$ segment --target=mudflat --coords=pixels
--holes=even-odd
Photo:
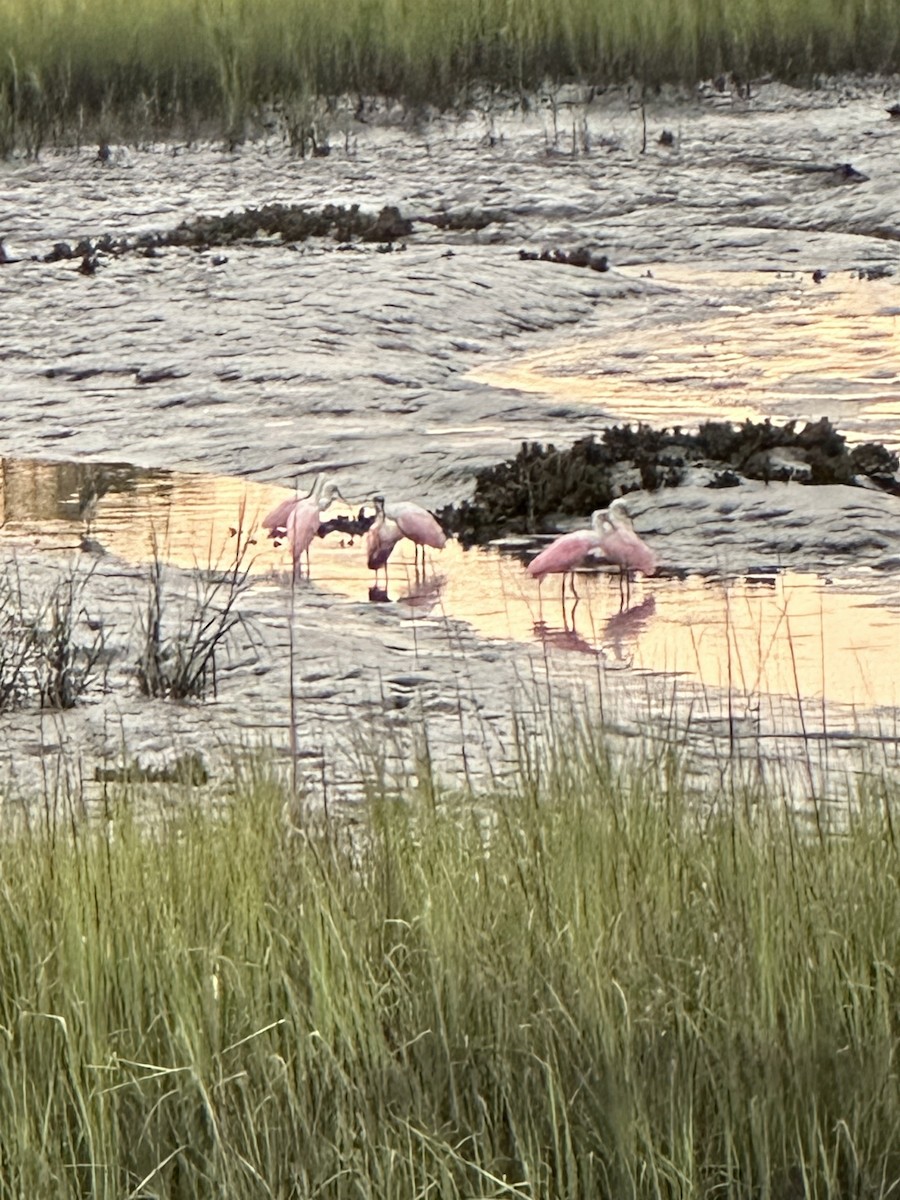
[[[891,81],[833,81],[816,92],[764,84],[748,98],[712,90],[636,103],[625,90],[591,98],[574,88],[536,97],[527,112],[492,106],[461,119],[409,120],[390,110],[336,121],[327,156],[297,160],[273,137],[235,147],[171,144],[47,153],[0,167],[7,263],[0,267],[3,458],[69,461],[88,473],[101,463],[205,473],[263,486],[256,507],[325,471],[360,503],[377,491],[436,507],[468,497],[476,469],[515,454],[523,440],[566,445],[615,423],[694,424],[703,419],[831,419],[848,438],[898,448],[898,124],[885,111],[895,97]],[[25,780],[40,763],[71,769],[70,747],[94,760],[168,753],[173,744],[209,745],[211,755],[268,736],[286,750],[290,691],[286,636],[292,608],[300,653],[294,681],[310,777],[360,795],[360,749],[379,741],[395,764],[409,763],[416,714],[427,714],[441,770],[456,780],[504,761],[511,701],[534,684],[583,688],[605,662],[604,686],[663,709],[672,704],[671,672],[636,655],[651,615],[643,608],[625,657],[566,654],[566,641],[485,634],[460,610],[405,604],[370,604],[364,567],[342,591],[329,591],[326,562],[295,597],[275,558],[243,598],[256,637],[234,652],[213,703],[183,707],[141,698],[133,687],[133,638],[146,569],[136,551],[103,545],[104,507],[113,528],[121,511],[101,497],[92,534],[106,555],[80,549],[79,529],[56,524],[38,504],[9,508],[2,535],[29,587],[40,588],[47,572],[93,567],[88,591],[110,634],[108,687],[65,715],[25,710],[3,715],[9,760]],[[791,569],[827,593],[826,578],[895,622],[896,498],[877,492],[783,484],[708,491],[702,482],[639,497],[637,523],[671,571],[622,606],[605,591],[603,619],[678,594],[682,575]],[[291,242],[272,232],[205,246],[140,243],[188,222],[277,205],[397,210],[409,229],[375,242],[320,236]],[[166,583],[182,598],[193,588],[191,565],[180,560]],[[730,712],[725,681],[702,684],[710,709]],[[538,611],[532,624],[568,633],[568,614]],[[193,501],[198,559],[207,552],[203,503]],[[785,694],[755,682],[745,689],[756,721],[759,697]],[[599,652],[599,642],[582,606],[577,636]],[[891,710],[891,697],[872,686],[872,714]],[[776,703],[771,727],[791,729]]]

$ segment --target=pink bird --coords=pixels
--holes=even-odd
[[[395,545],[404,535],[395,521],[387,519],[384,507],[384,497],[376,496],[373,501],[375,509],[375,519],[366,534],[367,566],[371,569],[377,571],[385,566]]]
[[[402,501],[387,505],[383,496],[375,496],[373,502],[376,512],[375,520],[366,535],[367,561],[369,568],[377,571],[386,565],[395,545],[404,538],[411,540],[416,548],[416,565],[418,569],[418,548],[423,547],[423,567],[424,563],[424,546],[440,549],[446,544],[446,535],[435,517],[421,506],[412,502]]]
[[[656,572],[657,562],[655,553],[640,537],[636,532],[624,498],[620,497],[612,501],[607,512],[601,543],[601,547],[604,557],[609,561],[620,566],[623,573],[637,570],[648,576],[652,576]]]
[[[312,488],[306,496],[295,496],[285,499],[263,518],[261,524],[268,532],[269,537],[273,539],[285,537],[288,518],[294,507],[300,503],[318,498],[323,489],[325,481],[321,474],[316,477]]]
[[[301,502],[312,498],[312,493],[308,497],[292,497],[285,500],[263,518],[262,525],[268,532],[271,538],[283,537],[286,531],[287,520],[294,507]]]
[[[590,555],[599,555],[608,562],[618,565],[624,575],[635,569],[652,576],[656,569],[656,555],[636,533],[623,498],[618,498],[611,503],[608,510],[596,510],[591,516],[591,528],[579,530],[563,535],[542,551],[527,566],[528,573],[540,580],[548,573],[562,573],[562,589],[564,593],[566,574],[572,574],[572,590],[574,594],[574,572]]]
[[[572,575],[572,590],[576,595],[574,585],[574,571],[591,555],[601,551],[605,532],[611,529],[605,510],[596,510],[591,516],[591,528],[578,530],[562,535],[543,550],[527,565],[527,572],[542,581],[546,574],[562,574],[561,591],[564,596],[566,574]]]
[[[307,575],[309,571],[309,548],[321,522],[321,515],[331,504],[335,497],[343,499],[336,484],[328,481],[321,489],[320,495],[314,493],[307,497],[283,502],[263,519],[263,526],[271,530],[272,536],[279,536],[279,531],[283,528],[286,539],[291,548],[294,578],[300,578],[302,559],[305,552],[307,560]]]

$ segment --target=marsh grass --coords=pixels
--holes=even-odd
[[[363,820],[285,825],[286,789],[259,763],[237,773],[228,805],[213,816],[184,790],[164,802],[150,830],[135,820],[137,789],[109,790],[104,821],[40,822],[8,833],[0,846],[0,1196],[185,1197],[712,1197],[888,1197],[900,1187],[900,980],[900,901],[896,787],[874,778],[864,784],[841,837],[809,838],[765,789],[725,796],[702,812],[687,800],[683,764],[671,751],[615,763],[597,731],[584,722],[529,766],[516,789],[461,801],[438,790],[373,802]]]
[[[306,148],[318,99],[385,97],[411,105],[468,106],[477,94],[528,95],[541,85],[575,80],[602,86],[632,80],[650,86],[665,82],[690,84],[728,70],[746,81],[765,73],[807,81],[816,75],[843,71],[892,72],[900,67],[900,14],[893,0],[790,0],[774,6],[767,0],[493,0],[461,0],[457,3],[351,0],[138,0],[125,6],[110,0],[0,0],[4,53],[0,68],[0,146],[31,148],[66,137],[145,138],[176,130],[189,136],[208,124],[235,139],[260,126],[273,103],[287,115],[287,134]]]
[[[26,615],[21,579],[15,562],[4,564],[4,569],[0,571],[0,711],[16,707],[24,703],[30,689],[31,666],[34,658],[37,633],[34,623]]]
[[[139,615],[141,644],[135,670],[139,688],[147,696],[178,700],[201,699],[217,692],[217,662],[228,649],[233,634],[238,627],[244,630],[252,642],[252,634],[240,608],[240,599],[250,586],[250,571],[255,540],[241,510],[229,549],[209,547],[205,567],[198,564],[193,576],[193,594],[179,602],[167,595],[162,549],[154,532],[152,540],[152,554],[145,602]]]
[[[72,708],[82,699],[93,682],[100,681],[108,661],[106,641],[102,624],[89,616],[85,606],[85,594],[91,573],[72,570],[61,577],[50,591],[38,619],[35,645],[36,653],[35,675],[41,706],[59,709]]]
[[[16,561],[12,560],[0,567],[0,711],[36,703],[45,708],[67,709],[78,704],[90,686],[101,677],[107,663],[107,646],[102,623],[91,618],[86,607],[86,593],[91,575],[74,565],[61,570],[39,600],[26,599]]]

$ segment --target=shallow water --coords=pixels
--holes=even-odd
[[[850,442],[881,441],[894,450],[900,448],[900,295],[895,279],[867,280],[851,272],[834,273],[818,283],[800,272],[754,273],[664,263],[648,268],[656,281],[671,290],[655,298],[652,312],[616,318],[605,313],[551,349],[477,369],[472,377],[496,387],[511,387],[568,402],[593,403],[601,392],[610,418],[623,423],[642,421],[657,427],[680,424],[690,428],[706,420],[815,420],[826,414]]]
[[[604,671],[626,669],[685,677],[705,687],[733,691],[750,705],[772,695],[867,708],[895,706],[900,688],[900,604],[890,604],[890,584],[852,582],[792,570],[733,577],[691,575],[683,579],[665,575],[624,586],[617,573],[606,567],[578,572],[575,593],[556,576],[539,583],[523,569],[530,552],[525,547],[464,550],[452,540],[442,552],[430,552],[425,572],[417,570],[409,543],[401,542],[390,561],[387,579],[367,570],[363,540],[336,533],[315,541],[310,552],[310,579],[297,583],[296,601],[314,589],[341,601],[391,606],[398,615],[441,626],[449,619],[466,621],[482,638],[542,645],[549,654],[590,655]],[[234,478],[21,460],[4,462],[0,480],[0,544],[48,552],[75,551],[87,561],[101,553],[131,564],[149,564],[154,558],[187,570],[225,570],[233,564],[239,535],[253,538],[244,562],[256,586],[287,600],[292,588],[289,551],[258,528],[262,517],[291,492]],[[338,503],[327,514],[352,513]]]

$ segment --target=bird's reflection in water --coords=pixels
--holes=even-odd
[[[547,646],[597,656],[603,652],[574,629],[558,628],[552,628],[542,621],[536,621],[533,626],[534,637]]]
[[[417,571],[412,578],[407,577],[405,589],[395,596],[397,603],[416,610],[424,614],[430,613],[440,599],[447,577],[441,574],[423,575]],[[387,580],[383,586],[376,584],[368,588],[369,602],[380,603],[390,602],[392,598],[388,591]]]
[[[561,649],[599,656],[616,665],[629,666],[633,660],[635,643],[656,611],[655,599],[652,595],[644,598],[640,603],[621,610],[606,620],[598,632],[589,605],[586,614],[582,614],[582,623],[590,625],[589,637],[579,632],[576,626],[576,612],[581,601],[577,598],[570,608],[563,606],[562,612],[563,622],[562,627],[552,627],[542,618],[532,624],[534,637],[546,645]]]
[[[581,599],[576,595],[570,609],[563,602],[562,609],[563,627],[551,627],[542,617],[532,625],[534,637],[546,646],[593,655],[601,655],[601,650],[578,631],[576,627],[576,613]]]
[[[429,576],[422,576],[416,575],[414,582],[409,583],[406,592],[398,596],[398,602],[426,613],[430,612],[440,599],[446,580],[446,575],[433,574]]]
[[[608,659],[611,655],[617,664],[631,665],[634,655],[634,645],[654,614],[656,607],[655,597],[650,595],[638,604],[621,610],[606,621],[601,636],[601,645],[604,655]]]

